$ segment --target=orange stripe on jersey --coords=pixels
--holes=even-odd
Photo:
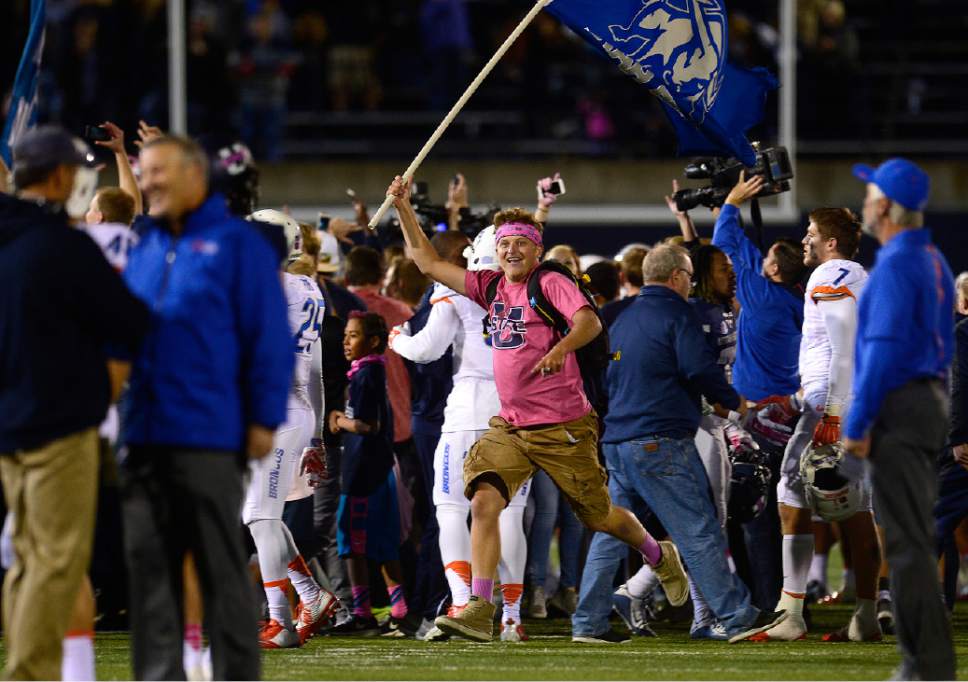
[[[288,584],[288,579],[282,579],[282,580],[263,582],[264,588],[269,589],[278,587],[280,590],[286,591]]]
[[[835,287],[829,286],[816,286],[810,293],[810,298],[817,304],[822,301],[830,301],[841,300],[847,298],[856,298],[851,290],[846,286]]]
[[[445,296],[440,298],[435,299],[431,299],[430,303],[433,305],[440,302],[444,302],[448,303],[453,304],[453,302],[449,296]]]

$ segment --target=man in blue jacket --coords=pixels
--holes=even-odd
[[[763,613],[751,604],[748,590],[727,565],[727,546],[710,493],[707,476],[694,442],[701,416],[701,396],[725,410],[745,412],[739,396],[730,386],[703,332],[701,321],[688,301],[694,270],[685,248],[664,244],[650,251],[643,261],[644,286],[635,301],[610,328],[611,343],[616,355],[606,374],[611,408],[605,419],[603,447],[609,474],[609,489],[614,503],[630,508],[633,501],[643,500],[663,525],[679,548],[689,571],[722,626],[722,638],[737,642],[784,620],[785,612]],[[600,634],[595,630],[607,628],[612,579],[618,561],[609,566],[614,540],[597,533],[591,546],[582,582],[581,600],[573,622],[573,638]],[[605,605],[596,609],[587,601]]]
[[[779,239],[770,247],[765,258],[745,233],[740,223],[740,207],[759,192],[763,183],[762,177],[741,178],[727,197],[715,224],[713,243],[730,256],[736,276],[736,296],[741,306],[737,328],[737,348],[732,377],[735,389],[747,399],[757,402],[776,395],[788,405],[788,397],[800,389],[798,365],[803,315],[803,292],[800,285],[805,272],[802,246],[793,240]],[[743,527],[750,564],[754,602],[762,609],[771,608],[782,586],[781,544],[782,539],[775,486],[771,486],[766,510]],[[760,437],[755,429],[751,429],[760,447],[771,456],[770,465],[773,481],[777,481],[784,448]]]
[[[25,133],[13,150],[15,195],[0,194],[0,466],[7,509],[13,514],[12,533],[15,559],[4,580],[3,626],[6,649],[5,679],[59,679],[61,672],[61,645],[92,549],[97,501],[98,459],[98,426],[105,417],[112,391],[107,364],[108,343],[133,350],[148,328],[148,309],[130,293],[89,235],[70,226],[64,206],[72,192],[78,168],[94,164],[87,146],[60,128],[44,126]]]
[[[898,644],[903,659],[896,679],[954,679],[956,671],[950,626],[940,592],[935,559],[935,528],[932,513],[937,496],[936,462],[945,444],[948,428],[948,407],[944,381],[953,355],[954,284],[949,266],[922,224],[931,182],[925,172],[907,159],[893,158],[874,168],[864,165],[855,166],[854,174],[867,183],[863,212],[863,230],[881,243],[876,263],[859,302],[853,385],[855,396],[845,425],[845,446],[849,453],[842,465],[859,475],[859,460],[870,458],[876,511],[885,531]]]
[[[135,356],[125,407],[122,474],[125,540],[130,582],[133,665],[137,679],[182,679],[181,565],[185,551],[192,551],[198,569],[212,651],[216,679],[258,679],[260,670],[256,628],[257,616],[239,530],[246,458],[262,458],[270,451],[274,429],[284,421],[293,357],[278,260],[267,240],[252,226],[229,214],[224,197],[208,193],[206,156],[194,142],[179,137],[163,137],[146,143],[141,152],[142,185],[150,210],[144,233],[124,275],[132,291],[151,307],[151,329],[140,353]]]

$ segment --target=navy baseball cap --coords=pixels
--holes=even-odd
[[[875,184],[887,198],[912,211],[922,211],[926,204],[930,190],[930,177],[918,166],[905,158],[893,158],[886,161],[876,168],[865,164],[856,164],[853,168],[853,174],[863,181]]]
[[[23,134],[13,148],[13,170],[20,168],[52,168],[62,165],[96,167],[95,158],[87,144],[58,126],[46,125],[34,128]]]

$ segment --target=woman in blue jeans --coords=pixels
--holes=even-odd
[[[564,497],[545,472],[539,470],[533,478],[531,498],[534,505],[534,515],[528,538],[528,556],[526,574],[530,597],[528,615],[533,618],[543,619],[547,617],[547,600],[544,588],[547,574],[551,540],[556,525],[560,526],[559,543],[560,574],[558,592],[552,603],[571,615],[575,609],[577,598],[576,588],[579,566],[579,558],[583,529]]]

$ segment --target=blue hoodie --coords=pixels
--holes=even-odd
[[[131,290],[151,308],[150,331],[135,359],[125,404],[124,443],[141,445],[158,445],[242,452],[246,426],[256,424],[273,430],[284,421],[293,363],[293,348],[277,259],[268,242],[252,226],[228,213],[224,198],[214,194],[186,218],[182,234],[176,238],[161,221],[145,220],[145,232],[130,256],[125,278]]]

